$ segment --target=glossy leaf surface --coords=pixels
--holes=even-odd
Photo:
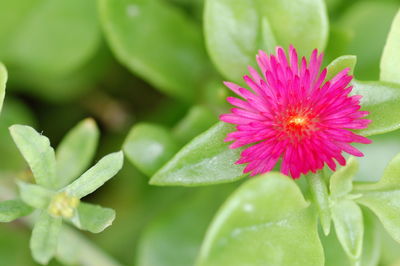
[[[207,0],[205,6],[205,33],[207,46],[210,56],[222,74],[231,81],[240,81],[247,70],[246,66],[255,64],[255,57],[259,48],[272,53],[276,45],[280,45],[286,48],[292,43],[302,55],[309,55],[313,49],[317,48],[321,50],[324,48],[328,31],[328,21],[324,1],[318,0],[305,0],[301,1],[285,0],[256,0],[252,1],[244,0]]]
[[[289,178],[277,173],[271,173],[253,179],[245,183],[227,200],[214,219],[207,233],[197,265],[202,266],[221,265],[324,265],[324,259],[323,250],[318,236],[316,218],[295,182]]]
[[[241,149],[228,149],[228,143],[224,142],[226,134],[234,130],[234,127],[223,122],[219,122],[208,130],[197,137],[187,144],[151,178],[150,183],[156,185],[178,185],[191,186],[211,184],[230,182],[241,178],[244,176],[243,172],[244,166],[235,164],[240,155]]]

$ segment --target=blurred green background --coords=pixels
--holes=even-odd
[[[31,125],[46,135],[55,147],[66,132],[86,116],[95,118],[102,131],[97,158],[121,148],[131,127],[140,122],[155,123],[168,130],[172,129],[177,139],[177,149],[217,120],[217,115],[227,108],[224,103],[227,92],[222,86],[223,79],[213,66],[205,48],[202,25],[203,0],[0,0],[0,59],[8,68],[9,78],[4,109],[0,119],[0,184],[11,188],[13,179],[20,177],[26,171],[26,166],[11,140],[7,129],[9,125],[17,123]],[[122,172],[99,191],[85,200],[114,208],[117,212],[117,219],[111,227],[99,235],[82,234],[101,250],[124,265],[191,265],[205,230],[217,208],[237,184],[198,188],[153,187],[148,185],[147,166],[136,168],[127,158]],[[362,80],[377,80],[379,76],[379,61],[392,20],[400,6],[400,0],[326,0],[330,26],[325,62],[329,62],[340,55],[351,54],[357,55],[356,78]],[[31,258],[29,250],[29,229],[22,221],[9,224],[0,224],[0,265],[15,266],[36,265]],[[362,159],[359,180],[373,179],[379,176],[388,160],[400,151],[400,131],[374,137],[374,144],[363,148],[367,156]],[[381,265],[400,265],[400,246],[384,234]],[[325,240],[328,259],[335,261],[334,265],[347,265],[336,262],[345,256],[336,240]],[[0,200],[9,199],[9,191],[0,187]],[[53,259],[51,265],[61,265]]]

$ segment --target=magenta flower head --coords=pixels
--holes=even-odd
[[[220,119],[225,122],[237,125],[235,132],[229,133],[225,141],[235,141],[230,145],[231,149],[249,145],[241,154],[241,158],[235,163],[240,164],[247,164],[244,173],[251,173],[251,176],[271,171],[277,163],[281,160],[281,173],[298,179],[301,173],[315,172],[323,168],[326,163],[332,170],[336,169],[335,159],[340,165],[345,165],[346,161],[341,152],[346,152],[355,156],[364,156],[361,152],[349,144],[354,142],[368,144],[370,140],[354,133],[350,130],[366,128],[371,121],[363,118],[369,113],[365,111],[360,111],[360,95],[349,96],[353,86],[348,86],[353,77],[348,74],[350,69],[346,68],[329,81],[325,81],[327,70],[320,71],[323,55],[314,50],[308,64],[304,56],[299,66],[296,50],[290,45],[288,58],[281,47],[276,48],[276,55],[268,55],[261,50],[256,57],[262,76],[253,68],[249,67],[250,77],[245,75],[244,80],[252,90],[248,90],[230,82],[223,83],[236,94],[242,98],[228,97],[227,101],[237,107],[231,109],[231,113],[221,115]]]

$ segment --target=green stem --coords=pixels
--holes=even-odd
[[[320,218],[320,222],[323,229],[325,235],[328,235],[330,231],[331,219],[331,215],[330,211],[328,191],[327,186],[323,178],[322,172],[318,172],[315,174],[310,174],[306,175],[306,179],[311,193],[313,202],[316,206]]]

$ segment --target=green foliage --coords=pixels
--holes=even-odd
[[[24,84],[24,90],[42,97],[54,99],[65,96],[72,97],[82,93],[85,88],[77,83],[78,79],[72,84],[60,90],[60,83],[65,83],[66,76],[73,73],[77,76],[75,72],[88,62],[95,54],[100,46],[101,36],[96,14],[96,0],[81,1],[77,0],[66,1],[58,0],[34,0],[23,0],[15,2],[0,1],[0,59],[9,67],[11,84]]]
[[[29,165],[37,183],[42,186],[48,188],[56,188],[58,187],[56,172],[56,162],[54,149],[50,146],[50,142],[48,138],[40,134],[30,127],[21,125],[14,125],[10,128],[10,132],[13,139],[21,153]]]
[[[400,117],[391,115],[394,112],[400,112],[400,86],[395,84],[385,82],[373,81],[368,82],[353,80],[352,83],[353,88],[352,93],[354,95],[362,95],[361,102],[362,110],[368,111],[371,113],[366,117],[373,121],[366,129],[358,130],[358,133],[365,136],[369,136],[379,134],[390,132],[400,128]],[[346,67],[354,69],[356,61],[356,57],[352,56],[341,56],[330,63],[327,67],[329,77],[333,77]]]
[[[20,200],[16,199],[18,200],[9,200],[1,202],[0,203],[0,222],[4,223],[5,222],[10,222],[16,219],[29,214],[32,210],[30,207]]]
[[[33,256],[36,261],[42,264],[47,264],[56,252],[59,234],[61,229],[62,221],[62,217],[53,217],[49,215],[46,211],[42,211],[39,217],[34,226],[32,233],[30,244],[31,251]]]
[[[20,197],[24,203],[40,211],[40,215],[33,228],[30,247],[34,258],[39,263],[46,264],[56,253],[63,218],[70,221],[80,229],[98,233],[110,226],[115,218],[115,210],[80,202],[81,198],[93,192],[115,175],[122,168],[123,160],[123,152],[118,152],[107,155],[73,182],[75,175],[80,173],[84,166],[88,164],[95,148],[98,136],[96,125],[90,120],[84,120],[68,134],[60,146],[61,149],[57,151],[58,156],[56,161],[55,153],[48,139],[38,133],[32,127],[15,125],[10,128],[11,133],[16,144],[30,166],[37,185],[18,181]],[[14,208],[14,218],[27,214],[16,204]],[[68,171],[65,176],[68,180],[64,180],[63,171],[56,171],[57,162],[61,169],[75,168]],[[9,220],[13,213],[8,210]],[[4,208],[6,216],[8,209]],[[88,141],[88,137],[95,138]],[[77,158],[83,159],[77,162]],[[87,155],[89,158],[82,157]]]
[[[58,147],[56,155],[57,175],[64,177],[59,182],[59,186],[62,187],[74,180],[85,170],[93,159],[96,150],[99,137],[99,131],[95,122],[91,119],[86,119],[80,123],[66,135]]]
[[[361,135],[368,136],[390,132],[400,128],[400,117],[392,114],[400,112],[400,86],[394,84],[375,81],[373,82],[369,82],[353,81],[352,84],[354,87],[352,93],[354,95],[362,95],[361,102],[362,110],[368,111],[371,113],[365,118],[372,120],[372,123],[365,129],[356,131]]]
[[[346,68],[349,68],[350,70],[349,74],[352,75],[357,61],[357,57],[353,55],[345,55],[337,58],[330,63],[327,67],[327,73],[326,80],[329,80]]]
[[[215,114],[207,108],[199,105],[195,105],[190,109],[186,115],[173,129],[173,134],[178,141],[182,144],[185,144],[204,131],[209,128],[215,123],[217,122],[217,118]]]
[[[194,265],[195,261],[208,226],[219,207],[228,194],[232,192],[233,185],[225,186],[218,186],[198,189],[189,195],[185,195],[184,201],[180,200],[160,215],[151,223],[147,227],[141,239],[139,249],[138,265],[167,266],[181,266]]]
[[[100,187],[111,178],[118,173],[118,171],[122,168],[123,160],[123,156],[122,152],[116,152],[108,155],[102,158],[98,163],[88,170],[77,179],[63,189],[66,193],[79,199],[93,192]]]
[[[35,261],[43,264],[60,265],[50,261],[53,257],[64,265],[113,266],[127,265],[152,266],[268,265],[387,266],[400,263],[399,244],[389,238],[383,228],[400,243],[399,194],[400,155],[396,156],[378,181],[383,163],[400,150],[399,5],[395,0],[378,1],[312,0],[71,0],[0,0],[0,59],[7,67],[0,64],[0,159],[0,266],[37,265],[26,259],[28,228],[33,228],[30,248]],[[294,44],[300,55],[308,56],[315,47],[324,53],[328,71],[326,81],[347,67],[355,77],[353,94],[362,95],[361,110],[369,111],[370,127],[355,133],[372,137],[373,145],[356,145],[366,156],[358,162],[350,156],[345,165],[332,172],[328,169],[293,180],[275,172],[234,183],[244,177],[244,165],[235,164],[244,148],[231,150],[224,139],[235,127],[218,121],[218,115],[229,111],[225,98],[231,94],[223,85],[221,76],[238,83],[249,65],[256,66],[255,59],[258,49],[273,53],[277,44],[285,48]],[[116,211],[98,205],[81,202],[83,197],[91,202],[115,206],[120,217],[112,228],[92,239],[117,259],[111,258],[85,238],[77,229],[99,234],[115,222]],[[123,167],[123,152],[110,153],[122,144],[125,154],[132,164],[108,189],[98,189]],[[83,120],[63,137],[65,130],[89,113],[100,121],[100,127],[91,119]],[[36,121],[58,148],[53,150],[47,137],[27,125],[37,128]],[[149,186],[147,176],[151,177],[149,184],[159,186],[213,186],[197,188],[173,188]],[[94,156],[100,140],[100,153],[104,158]],[[8,94],[3,106],[6,80]],[[95,157],[97,163],[85,172]],[[210,63],[210,58],[215,64],[218,74]]]
[[[200,85],[210,72],[210,68],[202,42],[201,29],[191,21],[181,12],[164,1],[156,0],[99,0],[100,17],[107,39],[113,51],[120,62],[127,66],[130,70],[139,75],[162,91],[170,95],[186,101],[194,101]]]
[[[380,66],[380,80],[390,82],[396,83],[400,83],[399,73],[398,70],[400,67],[400,53],[399,49],[400,43],[400,10],[396,16],[392,23],[391,29],[388,36],[381,59]]]
[[[138,124],[133,127],[125,141],[124,146],[124,151],[127,157],[144,173],[149,176],[153,175],[158,169],[174,155],[179,148],[179,146],[176,140],[166,128],[157,125],[141,123],[143,124]]]
[[[246,0],[207,0],[205,6],[205,34],[208,52],[221,73],[231,81],[239,81],[245,72],[247,65],[255,65],[255,55],[259,49],[264,49],[268,52],[272,52],[277,44],[287,48],[291,43],[298,49],[301,55],[309,55],[313,49],[317,48],[323,51],[327,39],[328,31],[328,24],[324,1],[320,0],[293,1],[287,0],[268,0],[264,1],[256,0],[250,2]]]
[[[330,231],[331,219],[331,215],[329,206],[328,191],[327,186],[321,172],[314,174],[309,174],[306,176],[313,201],[315,204],[319,214],[321,225],[323,229],[325,235],[328,235]]]
[[[34,208],[37,208],[44,209],[48,207],[53,196],[54,196],[54,192],[43,187],[39,185],[31,184],[23,182],[18,182],[19,192],[21,198],[25,203]]]
[[[277,173],[271,173],[246,182],[238,190],[233,193],[217,214],[208,230],[197,265],[311,265],[324,265],[324,259],[323,250],[316,229],[316,218],[297,185],[289,178]]]
[[[379,218],[385,228],[396,241],[400,242],[400,219],[398,216],[400,209],[399,201],[400,195],[399,177],[400,173],[400,155],[397,155],[388,165],[381,179],[377,183],[361,185],[357,186],[357,191],[363,195],[356,201],[364,205],[372,210]]]
[[[222,122],[219,122],[208,130],[197,137],[187,144],[151,178],[150,183],[156,185],[177,185],[192,186],[223,183],[234,181],[243,177],[243,165],[237,165],[233,164],[239,159],[241,149],[229,149],[228,144],[223,141],[227,133],[233,131],[233,126]]]
[[[338,238],[344,249],[347,254],[354,259],[357,260],[361,257],[364,230],[363,219],[360,207],[355,203],[351,200],[342,199],[335,202],[332,208],[332,216]]]
[[[88,231],[92,233],[99,233],[106,229],[106,228],[110,226],[115,218],[115,211],[111,209],[101,207],[101,206],[84,203],[80,203],[77,209],[76,214],[72,219],[72,222],[80,229]]]

